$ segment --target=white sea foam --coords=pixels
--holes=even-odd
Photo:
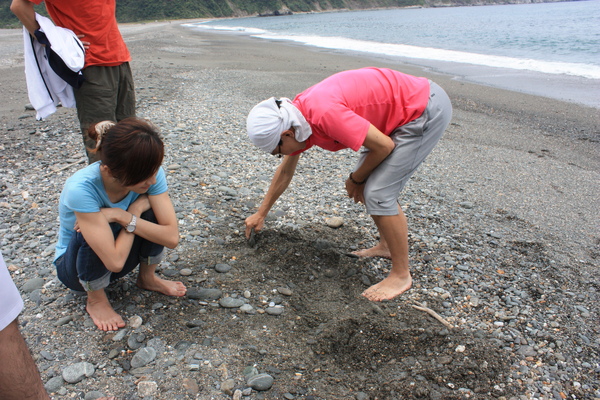
[[[297,42],[316,47],[331,49],[355,51],[416,59],[421,59],[462,63],[492,67],[507,68],[519,70],[526,70],[550,74],[562,74],[582,77],[590,79],[600,79],[600,67],[589,64],[545,61],[489,55],[417,46],[366,41],[337,37],[305,36],[279,35],[263,31],[262,33],[252,34],[253,37],[272,40],[284,40]]]
[[[226,31],[242,33],[253,35],[259,35],[269,33],[266,31],[261,29],[248,27],[238,26],[226,26],[210,25],[206,25],[204,22],[200,23],[182,24],[182,26],[193,28],[197,28],[209,30]]]

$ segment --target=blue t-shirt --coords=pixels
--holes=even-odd
[[[113,204],[109,199],[103,184],[100,171],[101,162],[96,162],[77,172],[67,180],[60,197],[59,206],[59,214],[60,224],[58,241],[55,250],[55,256],[54,261],[64,254],[74,232],[74,227],[76,220],[75,212],[86,213],[99,212],[101,208],[119,208],[126,210],[140,195],[131,190],[122,200]],[[147,195],[158,195],[167,191],[167,184],[164,170],[160,167],[156,176],[156,183],[147,190]]]

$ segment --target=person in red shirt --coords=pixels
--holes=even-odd
[[[89,0],[84,3],[68,0],[45,0],[46,9],[55,24],[71,30],[81,39],[86,51],[83,75],[85,80],[82,86],[74,89],[78,117],[85,147],[90,164],[98,159],[93,151],[95,143],[87,135],[88,127],[92,124],[106,120],[116,121],[135,116],[135,101],[134,84],[130,66],[131,56],[118,28],[116,17],[116,0]],[[43,0],[12,0],[10,9],[19,19],[32,36],[39,27],[35,17],[34,4],[40,4]]]
[[[406,218],[396,200],[408,180],[438,142],[453,116],[451,102],[442,88],[427,79],[407,75],[397,71],[381,68],[363,68],[338,73],[307,89],[291,100],[270,98],[253,107],[247,118],[247,130],[251,141],[263,150],[274,155],[285,155],[257,212],[246,219],[246,236],[250,237],[252,230],[259,231],[264,227],[264,221],[270,209],[289,185],[294,174],[301,153],[314,146],[333,151],[349,148],[355,151],[363,150],[354,171],[350,173],[345,183],[348,196],[356,202],[364,203],[379,230],[380,242],[372,248],[354,252],[361,257],[376,256],[392,258],[392,269],[386,278],[363,292],[363,296],[373,301],[391,299],[409,289],[412,284],[408,256],[408,231]]]

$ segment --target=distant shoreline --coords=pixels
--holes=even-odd
[[[492,87],[550,98],[594,108],[600,110],[600,97],[596,95],[600,92],[600,80],[562,74],[552,74],[526,70],[498,67],[493,67],[456,62],[411,58],[351,50],[327,48],[305,44],[284,39],[278,40],[270,38],[258,39],[272,41],[288,45],[310,47],[334,53],[340,52],[381,62],[392,62],[415,65],[420,68],[430,69],[436,72],[453,76],[455,80],[465,81]],[[230,34],[255,37],[252,33],[206,29],[206,31],[218,34]],[[197,21],[191,20],[182,24],[191,24],[195,22],[216,21],[220,19],[207,19]],[[361,10],[347,10],[352,12]],[[375,9],[363,10],[370,11]]]

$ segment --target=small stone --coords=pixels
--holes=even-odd
[[[142,381],[137,384],[138,394],[142,397],[153,396],[157,391],[158,390],[158,386],[156,382],[152,381]]]
[[[142,325],[143,321],[141,317],[136,315],[129,318],[128,324],[131,329],[136,329],[140,327]]]
[[[95,372],[95,368],[91,363],[85,362],[80,362],[66,367],[62,372],[62,376],[65,381],[69,383],[76,383],[81,381],[86,377],[91,377]]]
[[[233,394],[233,390],[235,386],[235,381],[232,379],[227,379],[221,383],[221,391],[224,393],[228,395],[232,395]]]
[[[222,291],[218,289],[210,288],[190,288],[186,293],[187,297],[191,299],[202,300],[207,301],[214,300],[218,300],[222,295]]]
[[[282,307],[275,306],[273,307],[268,307],[264,310],[267,314],[277,316],[283,314],[284,310],[284,308]]]
[[[113,336],[112,340],[115,341],[119,341],[123,339],[127,333],[129,331],[126,329],[121,329]]]
[[[238,298],[227,297],[225,297],[220,299],[219,303],[221,307],[228,308],[238,308],[242,306],[246,302],[242,299]]]
[[[54,326],[58,327],[66,324],[73,320],[73,316],[67,316],[61,318],[54,323]]]
[[[132,368],[139,368],[145,366],[154,360],[156,356],[156,350],[151,347],[144,347],[137,352],[132,358],[131,363]]]
[[[24,283],[21,287],[21,291],[25,293],[30,293],[37,289],[41,289],[46,281],[42,278],[33,278]]]
[[[243,304],[240,308],[240,311],[245,312],[243,313],[251,314],[255,312],[254,307],[252,307],[252,305],[245,303],[247,304]]]
[[[96,400],[100,398],[105,397],[105,394],[101,392],[97,391],[92,391],[85,394],[84,400]]]
[[[215,265],[215,270],[220,273],[225,273],[229,272],[232,268],[230,265],[221,263]]]
[[[286,296],[291,296],[292,294],[292,290],[286,287],[278,287],[277,289],[278,293],[279,293]]]
[[[327,226],[336,229],[340,227],[344,224],[344,219],[341,217],[330,217],[332,218],[327,218],[326,221]]]
[[[462,202],[458,204],[463,208],[467,209],[471,209],[474,208],[474,204],[470,202]]]
[[[63,385],[65,381],[64,380],[61,376],[56,376],[48,380],[44,386],[46,390],[50,393],[54,393],[58,391]]]
[[[250,378],[247,382],[248,386],[257,391],[264,391],[269,390],[272,386],[274,382],[274,378],[270,375],[265,373],[261,373]]]
[[[194,379],[188,378],[184,378],[182,384],[183,386],[189,394],[194,395],[198,394],[199,392],[199,388],[198,384]]]
[[[183,276],[188,276],[192,275],[192,270],[188,268],[183,268],[185,269],[180,270],[180,274]]]

